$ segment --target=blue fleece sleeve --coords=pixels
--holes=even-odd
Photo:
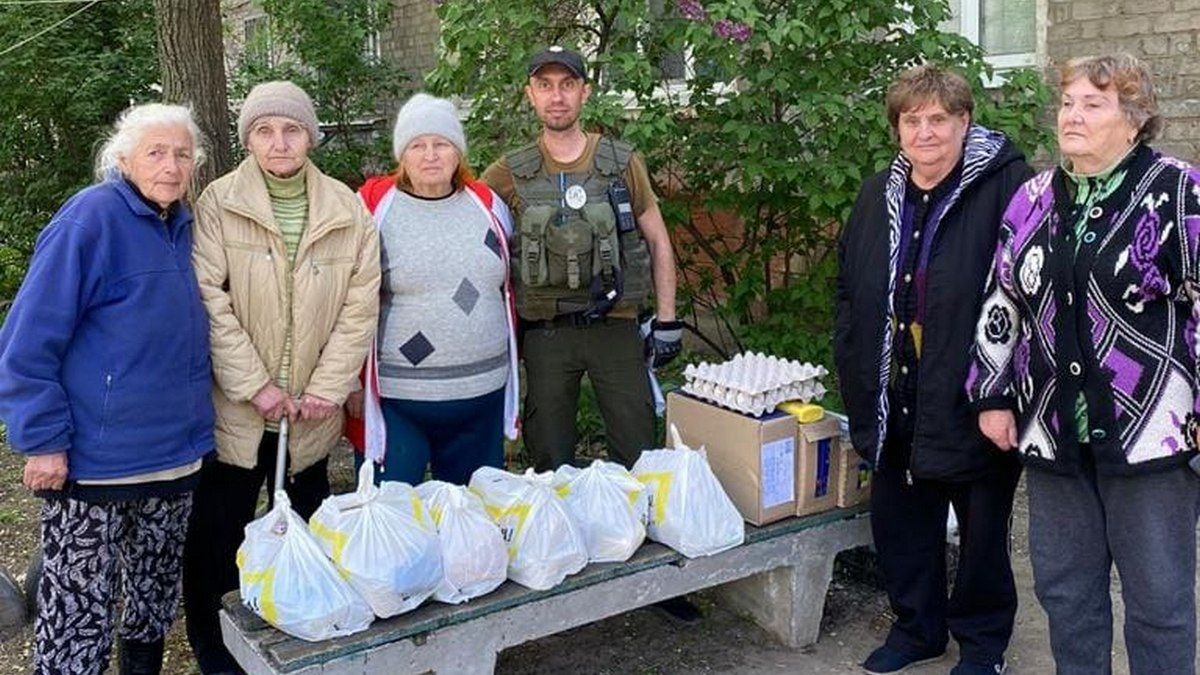
[[[99,287],[99,266],[94,258],[99,255],[97,228],[66,220],[54,220],[40,233],[26,276],[0,332],[0,417],[6,424],[9,444],[17,451],[26,454],[45,454],[69,449],[73,426],[70,405],[60,379],[61,366],[75,330]]]

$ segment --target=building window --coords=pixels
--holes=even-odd
[[[367,35],[364,44],[363,55],[369,61],[377,63],[381,61],[381,46],[380,35],[377,30],[372,30]]]
[[[380,17],[378,12],[379,8],[377,4],[372,3],[367,7],[368,15],[368,32],[365,38],[363,48],[363,55],[366,60],[375,63],[379,63],[382,59],[381,39],[379,31]]]
[[[688,76],[688,55],[683,51],[672,51],[662,50],[657,59],[656,64],[664,81],[684,81]],[[669,9],[665,0],[649,0],[648,7],[651,15],[656,19],[661,20],[670,15],[677,15],[679,11],[677,4]]]
[[[244,36],[244,59],[261,67],[271,68],[276,65],[273,52],[268,17],[264,16],[256,16],[243,21]]]
[[[1037,0],[950,0],[952,17],[945,25],[945,30],[958,33],[982,47],[990,64],[999,69],[1036,65],[1038,48],[1037,27]]]

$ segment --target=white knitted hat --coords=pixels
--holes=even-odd
[[[449,140],[457,149],[463,158],[467,153],[467,145],[464,131],[454,105],[449,100],[435,97],[424,93],[415,93],[399,110],[394,128],[393,143],[393,155],[398,161],[404,150],[415,137],[426,134],[436,134]]]

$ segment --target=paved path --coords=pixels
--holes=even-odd
[[[855,675],[861,672],[857,665],[884,638],[889,622],[884,594],[858,583],[841,583],[831,590],[821,639],[815,646],[803,651],[789,650],[775,643],[749,621],[725,611],[704,594],[697,597],[706,617],[694,624],[680,625],[654,610],[640,610],[509,650],[502,654],[497,672],[506,675],[533,673],[703,673],[726,672],[753,675],[785,673],[806,674]],[[1014,636],[1008,653],[1009,675],[1043,675],[1055,672],[1049,650],[1046,618],[1035,600],[1026,542],[1027,520],[1023,486],[1018,492],[1014,523],[1014,565],[1020,601]],[[1115,620],[1114,674],[1128,675],[1122,635],[1123,608],[1119,594],[1119,582],[1113,582]],[[957,648],[952,641],[949,653],[942,661],[908,671],[914,675],[945,675],[957,660]]]

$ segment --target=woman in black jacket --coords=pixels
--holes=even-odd
[[[888,169],[866,180],[840,238],[837,292],[835,358],[855,449],[876,468],[871,505],[872,531],[896,620],[885,642],[862,665],[868,673],[891,673],[943,655],[950,632],[959,642],[960,659],[952,675],[1001,672],[1018,602],[1008,556],[1008,522],[1020,468],[1011,456],[1001,454],[978,430],[964,388],[974,328],[1003,210],[1017,187],[1032,174],[1022,155],[1003,134],[972,123],[971,87],[962,76],[927,64],[904,72],[887,92],[887,117],[901,150]],[[945,554],[948,505],[953,504],[960,524],[960,557],[953,593],[947,598]]]

